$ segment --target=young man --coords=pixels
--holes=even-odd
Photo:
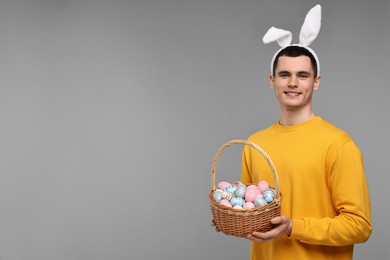
[[[339,260],[352,259],[354,244],[367,241],[372,231],[369,194],[363,166],[363,160],[360,150],[348,134],[315,114],[312,109],[312,95],[319,87],[321,79],[319,61],[315,52],[308,47],[317,36],[321,26],[321,5],[316,5],[308,13],[302,26],[298,44],[291,45],[291,32],[271,27],[263,38],[264,43],[277,42],[281,48],[274,54],[271,66],[270,84],[279,103],[280,113],[279,121],[265,129],[252,135],[248,140],[258,145],[266,151],[277,169],[281,194],[281,216],[272,219],[273,229],[266,233],[254,232],[247,237],[251,242],[251,260],[287,260],[291,259],[308,260],[335,259]],[[267,163],[259,152],[246,145],[243,151],[241,181],[245,183],[259,183],[262,179],[273,185],[273,175]]]
[[[321,78],[318,74],[319,67],[316,56],[305,47],[293,45],[284,48],[275,56],[270,77],[270,84],[279,102],[280,120],[267,128],[251,136],[248,140],[262,147],[268,154],[277,168],[282,196],[281,216],[270,220],[276,226],[270,231],[265,233],[255,232],[247,237],[252,241],[251,260],[270,259],[284,260],[293,259],[306,260],[335,259],[352,259],[354,243],[366,242],[372,231],[368,188],[364,173],[362,157],[358,147],[347,133],[314,114],[312,108],[312,95],[319,87]],[[255,149],[245,146],[243,153],[243,157],[241,181],[245,183],[257,183],[264,179],[273,184],[273,175],[266,162]]]

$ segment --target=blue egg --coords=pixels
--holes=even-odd
[[[229,186],[224,189],[225,192],[234,193],[237,188],[236,186]]]
[[[263,206],[267,204],[267,201],[261,196],[256,196],[254,200],[255,207],[256,206]]]
[[[220,203],[220,202],[222,198],[222,191],[218,190],[215,190],[213,194],[213,196],[214,200],[218,203]]]
[[[246,185],[242,184],[240,184],[236,189],[234,193],[236,197],[243,198],[244,198],[246,191]]]
[[[264,189],[263,196],[270,195],[275,196],[275,194],[273,189],[269,189],[269,188],[265,190]]]
[[[274,200],[274,196],[269,195],[265,195],[267,196],[264,196],[264,200],[268,203],[270,203]]]
[[[231,197],[230,204],[231,202],[232,206],[236,206],[237,205],[243,207],[245,203],[245,202],[242,198],[238,197],[233,197],[232,199]]]

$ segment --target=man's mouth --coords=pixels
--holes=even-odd
[[[290,91],[286,91],[284,92],[287,96],[292,97],[296,97],[301,94],[298,92]]]

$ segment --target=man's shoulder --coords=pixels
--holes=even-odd
[[[253,141],[258,139],[260,138],[264,138],[271,133],[273,128],[274,124],[271,125],[256,132],[250,135],[248,139],[249,141]]]
[[[320,130],[327,134],[331,134],[335,136],[345,137],[346,138],[350,138],[349,134],[343,129],[330,122],[326,120],[321,118],[321,119],[319,122],[318,126]]]
[[[319,138],[323,144],[328,147],[334,147],[331,149],[337,149],[348,143],[354,143],[354,141],[350,135],[343,129],[339,127],[334,124],[327,121],[323,119],[321,119],[318,126],[317,131],[318,131],[317,136],[318,140]]]

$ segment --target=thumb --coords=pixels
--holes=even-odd
[[[276,225],[281,224],[287,223],[290,222],[290,218],[288,216],[284,215],[280,216],[278,216],[271,219],[271,223]]]
[[[275,217],[271,219],[271,223],[274,224],[280,224],[282,220],[282,217],[280,216],[276,217]]]

